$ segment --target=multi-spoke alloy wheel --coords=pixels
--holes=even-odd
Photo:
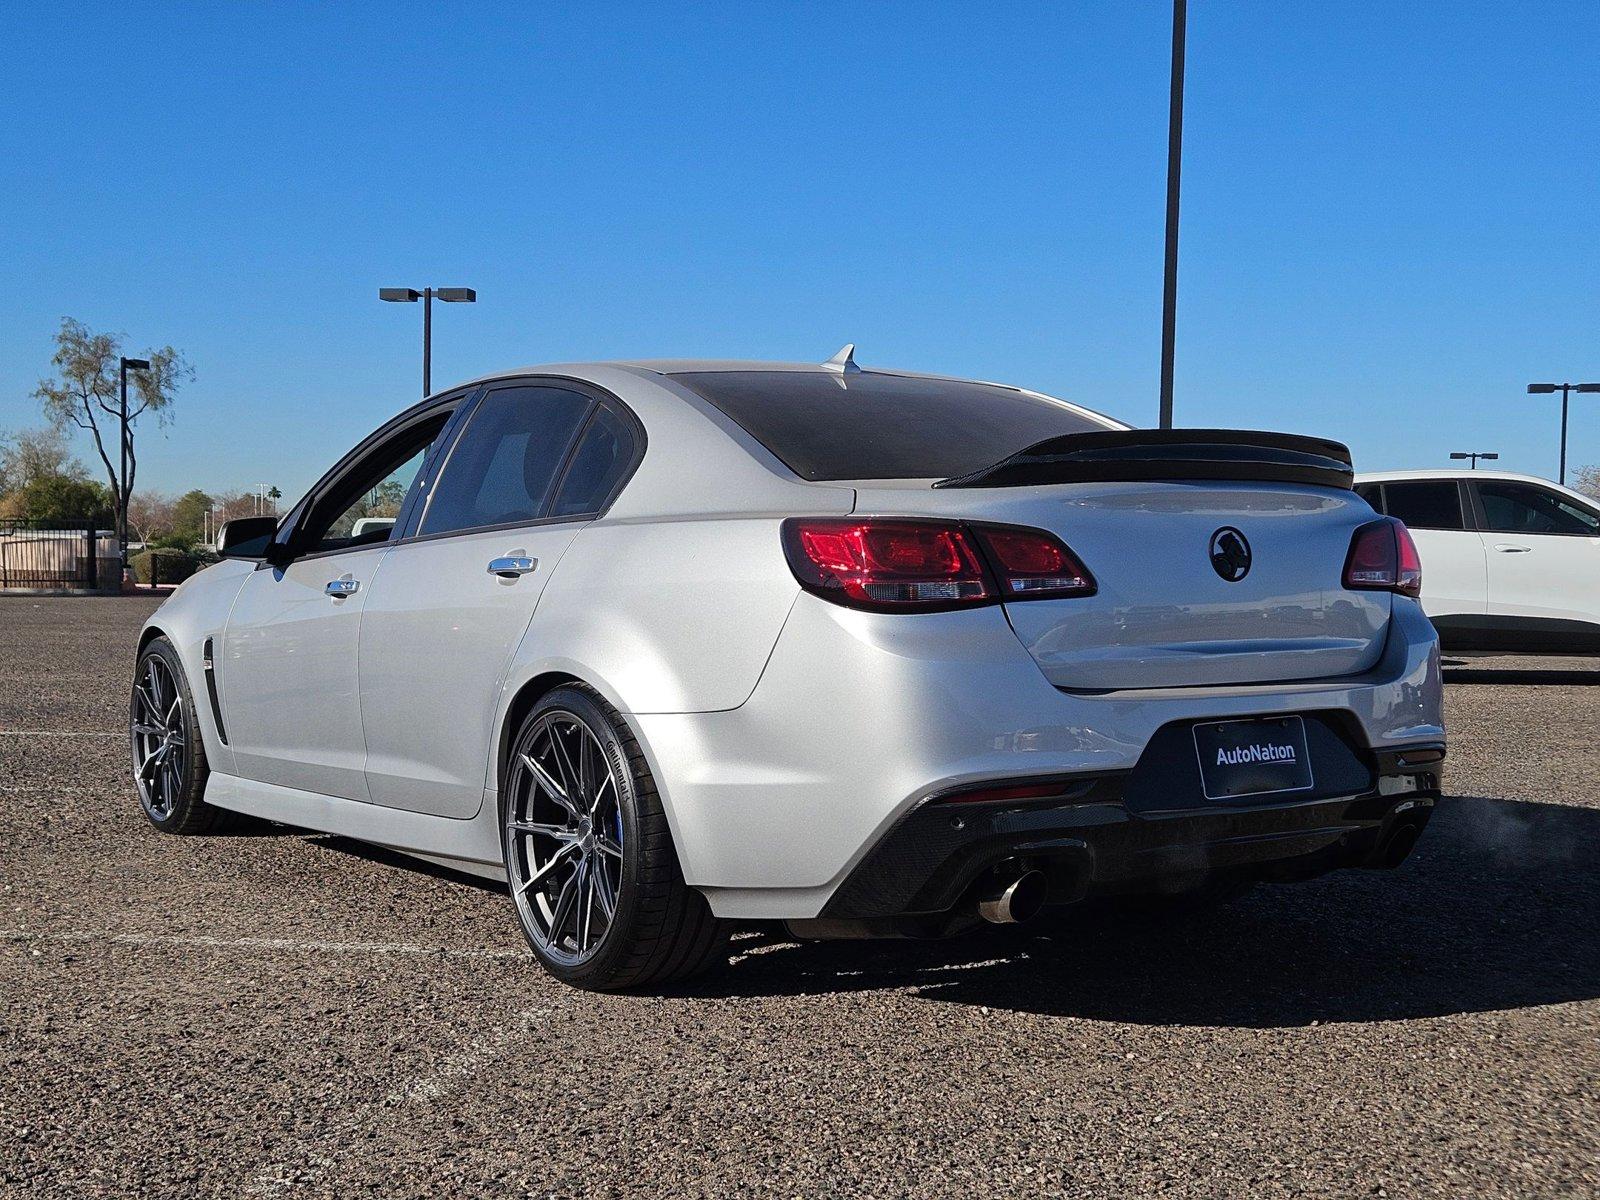
[[[591,689],[575,683],[549,691],[521,720],[502,773],[501,807],[505,869],[518,918],[536,956],[550,973],[575,986],[605,991],[678,981],[726,958],[727,925],[712,914],[703,896],[685,883],[656,786],[637,741],[622,716]]]
[[[209,829],[218,811],[202,801],[208,768],[194,717],[193,703],[178,653],[164,637],[152,639],[137,662],[130,706],[130,738],[134,775],[140,802],[149,820],[164,832],[195,833]]]
[[[185,766],[186,724],[181,697],[171,670],[160,655],[150,655],[143,660],[140,676],[135,685],[132,731],[136,780],[142,802],[152,818],[159,822],[170,819],[180,801]]]
[[[622,882],[624,830],[617,777],[597,736],[582,719],[567,711],[548,711],[530,725],[517,745],[510,772],[511,799],[505,833],[512,850],[508,855],[513,895],[534,940],[553,960],[576,965],[595,955],[615,919]]]

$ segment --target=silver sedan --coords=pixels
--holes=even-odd
[[[569,364],[509,372],[445,391],[394,418],[344,456],[285,517],[232,521],[220,535],[222,561],[184,583],[151,619],[140,641],[131,705],[132,762],[144,811],[159,830],[197,834],[228,811],[368,841],[507,883],[517,919],[544,967],[577,987],[663,986],[723,960],[730,922],[782,920],[799,936],[941,936],[983,921],[1016,922],[1095,896],[1215,901],[1257,881],[1305,878],[1338,867],[1392,867],[1408,854],[1438,795],[1444,748],[1436,635],[1417,602],[1421,574],[1407,530],[1354,494],[1348,451],[1323,439],[1223,430],[1141,431],[1061,400],[1013,387],[858,367],[848,349],[823,365],[704,362]]]

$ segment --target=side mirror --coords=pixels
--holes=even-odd
[[[268,551],[278,527],[278,518],[273,516],[252,516],[229,520],[223,524],[217,534],[216,548],[220,556],[225,558],[258,559],[268,557]]]

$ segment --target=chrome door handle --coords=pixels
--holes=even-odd
[[[495,558],[487,566],[488,573],[502,578],[513,579],[532,572],[536,570],[538,563],[536,558],[514,555]]]
[[[327,582],[324,593],[332,597],[341,598],[356,594],[360,588],[360,581],[350,578],[342,578]]]
[[[1496,551],[1504,553],[1518,554],[1531,552],[1532,547],[1512,544],[1496,544],[1494,547]]]

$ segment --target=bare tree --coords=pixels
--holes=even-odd
[[[128,526],[136,536],[136,540],[148,544],[173,532],[175,523],[172,498],[160,493],[146,492],[130,497],[127,515]]]
[[[120,405],[119,370],[123,342],[120,336],[90,331],[82,322],[64,317],[55,338],[57,349],[51,360],[59,378],[41,381],[34,395],[57,430],[75,427],[90,433],[110,484],[119,542],[126,543],[127,515],[137,469],[133,429],[140,416],[151,412],[162,425],[169,421],[176,391],[195,374],[179,351],[170,346],[144,352],[150,369],[130,373],[130,396],[126,414]],[[121,474],[120,463],[127,463],[125,478]]]
[[[218,523],[241,517],[255,515],[257,511],[258,498],[256,493],[239,490],[229,490],[215,495],[213,506]]]
[[[24,430],[11,435],[0,435],[0,496],[16,492],[44,478],[58,476],[78,481],[87,480],[88,474],[82,463],[74,456],[63,431],[52,427]]]
[[[1573,474],[1572,486],[1575,490],[1600,500],[1600,465],[1588,465],[1577,469]]]

